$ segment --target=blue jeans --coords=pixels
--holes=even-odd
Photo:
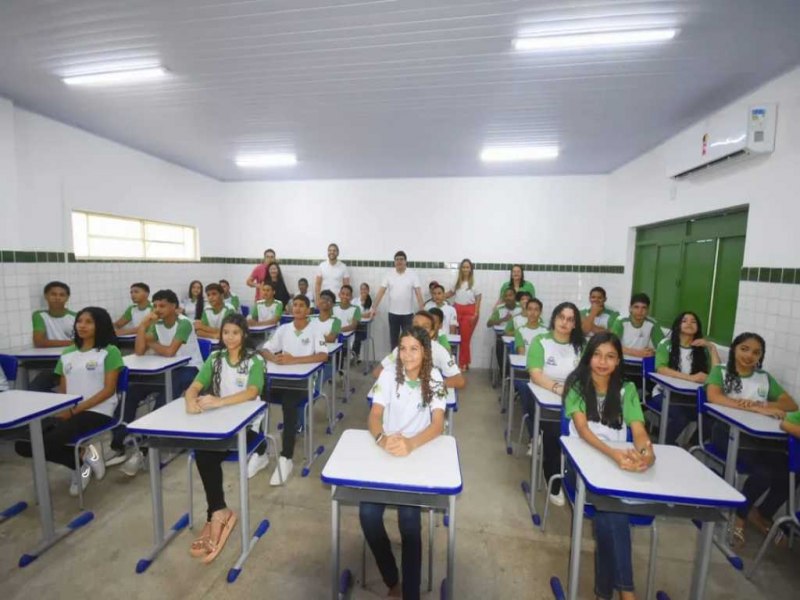
[[[404,600],[420,600],[422,550],[421,545],[421,513],[419,507],[405,506],[397,506],[399,527],[402,545],[402,596]],[[384,583],[390,588],[398,584],[399,578],[397,566],[383,520],[386,504],[360,503],[359,517],[362,529],[368,544],[375,558]]]
[[[542,450],[543,456],[542,463],[545,480],[549,482],[550,478],[560,472],[561,464],[560,460],[561,452],[559,441],[561,422],[553,421],[541,421],[540,425],[542,440]],[[527,427],[530,436],[533,437],[533,427],[535,396],[528,386],[528,380],[515,379],[515,389],[519,394],[524,413],[528,414]],[[558,494],[561,489],[561,480],[556,480],[552,488],[552,494]]]

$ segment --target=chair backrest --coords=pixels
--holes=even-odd
[[[702,415],[706,412],[705,405],[707,401],[707,397],[705,387],[701,386],[702,387],[697,388],[696,395],[696,400],[698,415]]]
[[[120,371],[118,376],[117,383],[117,394],[127,393],[129,385],[129,370],[127,367],[123,367]]]
[[[212,341],[208,339],[202,338],[198,338],[198,344],[200,349],[201,355],[204,361],[208,359],[212,349]]]
[[[242,304],[244,305],[240,305],[240,309],[243,316],[247,317],[250,313],[250,307],[247,305]]]
[[[15,356],[0,354],[0,364],[7,380],[11,383],[17,379],[18,367],[18,361]]]
[[[793,435],[789,435],[788,443],[789,453],[789,470],[794,473],[800,473],[800,440]]]
[[[646,380],[649,374],[655,371],[655,356],[649,356],[642,359],[642,373]]]

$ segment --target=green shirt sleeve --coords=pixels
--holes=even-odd
[[[800,425],[800,411],[793,411],[795,412],[790,412],[786,414],[785,420],[789,423],[795,425]]]
[[[262,393],[265,381],[265,361],[260,355],[255,354],[251,360],[251,366],[249,372],[247,385],[257,387],[259,395]]]
[[[514,335],[514,323],[513,318],[506,322],[505,329],[505,333],[508,335]]]
[[[660,325],[659,325],[657,321],[654,321],[651,333],[651,341],[654,348],[657,348],[664,338],[664,335]]]
[[[40,311],[36,311],[32,313],[32,323],[34,332],[46,332],[46,327]]]
[[[584,401],[582,397],[574,387],[570,389],[564,402],[565,412],[565,416],[570,420],[576,411],[585,413],[586,410]]]
[[[525,346],[524,338],[522,337],[520,329],[517,329],[514,333],[514,343],[515,351],[519,353],[519,350]]]
[[[631,382],[626,382],[623,387],[622,409],[624,422],[628,427],[634,422],[644,422],[644,417],[639,396],[635,384]]]
[[[500,310],[496,309],[491,313],[489,321],[494,321],[499,320],[499,311]]]
[[[502,299],[504,294],[506,290],[509,286],[509,281],[505,281],[501,286],[499,294],[499,298]]]
[[[184,344],[188,341],[193,331],[193,327],[191,321],[187,319],[181,319],[178,323],[176,332],[175,339],[179,339]]]
[[[449,352],[447,353],[452,353],[452,348],[450,344],[449,340],[446,335],[443,334],[438,337],[438,342]]]
[[[333,317],[333,325],[332,323],[331,333],[338,335],[341,331],[342,325],[341,326],[341,321],[338,317]]]
[[[123,369],[124,365],[123,359],[120,351],[116,345],[108,345],[106,348],[107,353],[104,364],[104,371],[106,372]]]
[[[201,320],[200,318],[202,324],[208,326],[209,324],[208,318],[207,316],[207,312],[204,310],[201,316]]]
[[[624,327],[623,326],[622,319],[616,319],[611,323],[609,325],[609,331],[613,333],[618,337],[622,339]]]
[[[661,367],[669,367],[670,342],[668,339],[664,339],[656,348],[655,367],[657,371]]]
[[[722,365],[717,365],[712,368],[706,380],[706,386],[711,385],[717,386],[721,388],[723,385],[723,380]]]
[[[360,322],[362,315],[360,308],[357,305],[354,312],[353,319],[356,323]]]
[[[284,309],[283,303],[280,301],[276,300],[275,302],[277,302],[277,306],[275,310],[275,317],[279,319],[283,315]]]
[[[194,380],[202,385],[204,390],[210,388],[212,381],[213,367],[213,363],[220,351],[215,351],[210,354],[208,359],[203,364]]]
[[[157,332],[155,324],[151,324],[146,330],[146,335],[155,338],[157,341],[158,335],[157,337]]]
[[[527,369],[543,369],[544,365],[544,348],[538,335],[531,343],[528,349],[527,358]]]
[[[785,391],[779,383],[775,380],[771,374],[767,373],[769,383],[768,396],[768,400],[771,401],[777,400]]]
[[[608,321],[608,328],[610,329],[613,324],[618,320],[620,319],[620,316],[618,312],[614,311],[608,311],[609,316]]]
[[[534,285],[530,282],[526,281],[524,285],[522,286],[521,291],[526,291],[530,293],[532,297],[536,297],[535,289]]]

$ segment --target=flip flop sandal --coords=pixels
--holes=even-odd
[[[219,539],[216,542],[210,539],[207,546],[209,551],[203,560],[203,564],[210,564],[222,550],[238,520],[237,514],[231,511],[226,519],[218,513],[212,514],[212,523],[217,523],[221,528]]]
[[[201,533],[192,543],[190,549],[190,555],[197,559],[205,556],[209,553],[208,542],[210,541],[211,525],[210,521],[206,523]]]
[[[732,546],[735,548],[740,548],[744,546],[745,542],[744,527],[734,527],[732,534]]]

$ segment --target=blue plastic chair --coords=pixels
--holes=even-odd
[[[646,394],[646,382],[649,381],[649,375],[655,372],[655,357],[644,357],[642,361],[642,399],[644,407],[652,413],[659,421],[659,426],[661,426],[660,422],[661,412],[661,402],[662,394]]]
[[[122,423],[129,384],[129,371],[127,367],[123,367],[119,373],[117,383],[117,394],[119,402],[118,410],[115,417],[108,423],[100,427],[85,433],[75,439],[72,443],[74,447],[74,456],[76,467],[76,475],[80,481],[80,471],[82,465],[80,459],[80,449],[82,445],[104,433],[117,427]],[[79,506],[82,510],[84,506],[83,486],[78,484],[79,500]]]
[[[711,440],[710,432],[703,430],[707,420],[713,418],[706,409],[707,397],[705,387],[700,387],[697,391],[696,396],[698,419],[698,445],[691,447],[688,452],[697,457],[698,453],[711,460],[712,464],[706,466],[716,467],[716,471],[723,477],[727,454],[725,450],[717,447]],[[737,464],[734,479],[734,487],[738,487],[738,480],[740,475],[748,473],[748,469],[745,463],[741,460],[737,460]]]
[[[789,498],[787,504],[787,515],[775,520],[760,548],[750,568],[745,574],[748,579],[752,578],[762,558],[779,532],[783,532],[786,528],[790,528],[790,546],[796,529],[800,529],[800,506],[798,506],[796,489],[797,485],[797,475],[800,471],[800,440],[790,435],[788,440],[789,462],[789,475],[788,479],[789,491]]]
[[[248,317],[250,313],[250,307],[247,305],[240,305],[241,314],[246,317]]]
[[[198,343],[203,361],[207,360],[211,353],[214,345],[212,341],[208,339],[198,337]]]
[[[15,356],[0,354],[0,367],[9,383],[10,388],[14,389],[18,371],[18,361]]]

